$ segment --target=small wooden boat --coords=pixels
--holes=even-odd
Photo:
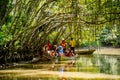
[[[89,50],[76,50],[75,53],[79,55],[87,55],[94,54],[92,53],[96,50],[94,49],[89,49],[91,50],[87,49]]]
[[[58,56],[58,59],[61,60],[72,60],[78,57],[78,55],[75,55],[70,57],[66,56]]]

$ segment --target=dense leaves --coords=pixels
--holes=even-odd
[[[7,1],[1,0],[0,3],[1,8],[0,11],[0,41],[1,49],[3,49],[9,51],[5,53],[9,56],[17,52],[21,58],[22,55],[27,55],[25,54],[32,55],[38,54],[41,56],[43,52],[42,52],[43,47],[47,41],[50,41],[53,45],[55,44],[59,44],[59,39],[64,38],[69,42],[70,37],[74,37],[77,43],[76,47],[77,46],[78,47],[85,46],[83,47],[92,46],[94,47],[99,45],[98,44],[96,44],[100,42],[107,45],[108,44],[107,42],[110,41],[110,46],[118,46],[120,43],[120,14],[120,4],[119,6],[120,1],[118,0],[34,0],[5,0]],[[115,35],[115,37],[112,36]],[[3,53],[2,50],[1,53]]]

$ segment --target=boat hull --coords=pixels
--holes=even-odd
[[[81,55],[88,55],[93,54],[95,50],[94,49],[92,50],[79,50],[75,51],[76,54]]]

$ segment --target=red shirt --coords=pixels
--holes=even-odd
[[[52,50],[52,46],[49,42],[47,45],[47,46],[49,50]]]

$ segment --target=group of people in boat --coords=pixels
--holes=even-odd
[[[65,39],[63,39],[60,41],[58,46],[56,45],[51,45],[50,42],[45,45],[44,47],[46,52],[51,56],[68,56],[69,57],[74,56],[75,52],[74,50],[75,46],[75,42],[73,38],[72,37],[68,45],[68,43],[67,43]]]

